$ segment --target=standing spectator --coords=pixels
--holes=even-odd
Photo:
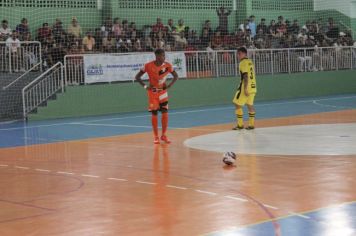
[[[94,37],[93,37],[91,32],[90,31],[86,33],[88,34],[83,38],[82,43],[85,51],[88,52],[93,52],[95,44],[95,40]]]
[[[300,31],[300,27],[298,22],[299,21],[295,19],[293,22],[293,24],[292,24],[290,32],[293,34],[298,35]]]
[[[6,40],[7,38],[11,36],[12,32],[12,31],[8,26],[8,21],[4,19],[2,22],[2,24],[0,28],[0,41]]]
[[[230,9],[226,11],[226,8],[225,10],[224,6],[219,7],[221,8],[216,9],[217,14],[219,19],[219,25],[218,27],[222,35],[226,35],[228,32],[228,17],[231,13],[232,11]]]
[[[72,20],[71,24],[68,28],[68,34],[70,34],[74,36],[76,40],[80,39],[82,34],[82,30],[80,24],[79,26],[78,21],[76,17],[73,17]]]
[[[249,18],[249,22],[248,24],[249,28],[251,31],[251,36],[254,37],[256,36],[256,29],[255,16],[253,15],[252,14]]]

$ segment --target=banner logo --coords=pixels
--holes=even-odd
[[[95,64],[97,65],[92,65],[88,66],[86,71],[87,73],[87,75],[103,75],[103,71],[102,66],[101,64]]]

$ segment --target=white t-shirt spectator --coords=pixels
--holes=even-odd
[[[11,37],[9,37],[6,41],[6,46],[9,47],[10,51],[13,53],[19,52],[18,51],[18,50],[21,46],[21,44],[19,40],[19,39],[16,38],[15,40]]]
[[[12,34],[12,30],[8,27],[5,29],[2,27],[0,27],[0,37],[9,36],[13,35]]]

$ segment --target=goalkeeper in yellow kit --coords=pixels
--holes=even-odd
[[[250,130],[254,129],[255,113],[254,102],[254,98],[257,91],[254,65],[251,59],[247,58],[247,50],[244,46],[237,49],[237,54],[240,62],[239,65],[239,72],[241,76],[241,79],[239,87],[233,99],[233,104],[234,102],[236,108],[235,112],[237,116],[237,125],[232,130],[237,130],[244,129],[243,114],[243,106],[246,104],[248,108],[249,118],[248,125],[246,129]]]

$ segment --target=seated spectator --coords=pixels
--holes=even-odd
[[[106,52],[115,52],[116,46],[116,38],[114,37],[114,33],[109,33],[107,37],[104,37],[102,41],[103,51]]]
[[[49,27],[48,23],[43,23],[42,27],[38,29],[38,35],[37,37],[38,39],[41,43],[45,41],[45,39],[49,37],[52,33],[51,29]]]
[[[209,46],[211,41],[211,36],[210,38],[208,29],[203,29],[202,36],[201,34],[200,41],[200,49],[204,50]]]
[[[26,18],[22,18],[21,22],[18,26],[17,24],[16,30],[19,34],[19,38],[22,39],[23,34],[29,32],[30,32],[28,24],[28,20]]]
[[[152,25],[152,30],[155,34],[156,33],[160,31],[164,31],[165,29],[165,28],[162,22],[161,18],[158,17],[156,20],[156,24],[154,25]]]
[[[83,47],[85,52],[93,52],[95,44],[95,40],[90,31],[88,31],[86,36],[83,38],[82,43]]]
[[[203,35],[203,31],[206,29],[208,32],[209,37],[211,38],[213,35],[214,34],[211,26],[211,22],[210,20],[206,20],[204,24],[202,29],[202,33]]]
[[[276,37],[277,33],[277,27],[275,21],[276,20],[271,20],[270,25],[268,27],[268,35],[272,37]]]
[[[181,18],[178,22],[178,25],[176,27],[176,31],[177,33],[184,32],[186,27],[184,24],[184,20],[182,19]]]
[[[52,28],[52,33],[54,37],[54,38],[57,42],[61,36],[61,35],[66,34],[65,30],[63,28],[62,22],[61,20],[57,18],[55,21],[55,22]]]
[[[249,19],[245,19],[244,23],[240,24],[238,28],[239,29],[243,32],[245,32],[248,28],[249,30]]]
[[[267,33],[267,27],[265,23],[265,18],[262,18],[259,25],[257,26],[256,33],[260,31],[262,28],[262,34],[266,35]]]
[[[102,36],[105,37],[111,32],[112,32],[113,28],[113,24],[112,19],[111,17],[107,17],[105,21],[101,27]]]
[[[116,37],[121,36],[122,32],[122,27],[120,18],[115,18],[114,21],[113,28],[112,26],[112,31],[114,35],[112,36]],[[108,35],[104,36],[105,37]]]
[[[138,39],[137,39],[133,41],[132,51],[136,52],[140,52],[144,50],[143,49],[141,45],[141,41]]]
[[[185,33],[186,32],[182,31],[178,34],[180,35],[175,36],[175,49],[178,51],[184,50],[186,47],[188,43],[186,38],[185,37]]]
[[[12,64],[11,65],[12,69],[14,72],[18,72],[20,68],[19,69],[19,65],[21,65],[21,70],[23,70],[22,66],[22,62],[21,57],[22,59],[21,50],[21,43],[19,39],[18,38],[18,32],[15,30],[14,30],[11,35],[11,37],[7,38],[6,42],[6,46],[8,47],[11,54],[12,60],[11,59]]]
[[[80,39],[82,35],[82,31],[81,27],[78,23],[78,21],[76,17],[72,17],[72,20],[70,26],[69,26],[67,31],[69,35],[70,34],[73,35],[76,39]]]
[[[295,34],[299,34],[300,30],[300,26],[299,25],[298,20],[294,20],[290,30],[290,33]]]
[[[124,38],[128,37],[129,33],[129,27],[128,22],[127,20],[123,20],[122,22],[122,26],[121,37]]]
[[[12,32],[12,31],[8,26],[8,21],[4,19],[2,22],[2,24],[0,28],[0,41],[4,41],[5,40],[9,37],[11,36]]]
[[[93,36],[95,40],[95,47],[94,47],[96,51],[101,51],[103,50],[102,46],[103,48],[103,39],[102,35],[101,30],[100,28],[96,28],[94,34],[94,36]],[[110,34],[113,35],[113,32]]]
[[[220,31],[216,31],[213,37],[212,38],[211,42],[211,46],[213,50],[222,50],[223,48],[223,44],[222,37]]]

